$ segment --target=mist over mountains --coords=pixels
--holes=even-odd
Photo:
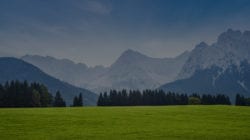
[[[72,84],[76,86],[87,87],[91,87],[91,81],[98,78],[99,77],[108,70],[104,67],[103,66],[89,67],[86,65],[82,63],[74,63],[73,61],[66,59],[57,59],[50,56],[45,57],[37,55],[27,55],[22,57],[23,60],[34,65],[38,67],[42,70],[50,75],[59,79],[63,81],[65,81]]]
[[[163,89],[166,91],[175,91],[191,93],[193,92],[212,93],[222,93],[232,95],[236,93],[249,94],[250,84],[249,78],[250,42],[250,32],[248,31],[241,32],[236,30],[228,29],[227,31],[219,35],[217,41],[210,45],[209,45],[204,42],[199,43],[191,52],[186,52],[174,58],[152,58],[133,50],[128,50],[122,53],[120,57],[109,67],[98,66],[94,67],[89,67],[81,63],[78,64],[66,59],[58,59],[48,56],[46,57],[34,55],[27,55],[22,58],[23,60],[36,66],[50,75],[79,87],[83,87],[96,92],[106,91],[112,89],[151,89],[158,88]]]
[[[185,52],[182,54],[174,58],[152,58],[138,52],[129,49],[121,54],[121,56],[109,67],[98,66],[94,67],[88,67],[84,64],[80,63],[77,64],[69,60],[65,59],[58,59],[48,56],[46,57],[34,55],[27,55],[22,58],[23,60],[32,64],[38,67],[47,73],[59,79],[70,83],[74,85],[82,87],[98,92],[107,90],[112,89],[137,89],[156,88],[161,85],[167,82],[174,81],[179,71],[189,56],[189,52]]]
[[[6,57],[2,57],[1,59],[0,57],[0,68],[1,66],[0,73],[0,83],[4,83],[7,81],[17,80],[22,81],[28,81],[29,83],[33,82],[37,82],[45,85],[51,93],[53,95],[55,95],[56,91],[60,91],[67,104],[68,105],[72,104],[73,98],[80,93],[84,96],[83,101],[84,99],[84,105],[96,105],[97,98],[96,94],[88,90],[74,86],[65,82],[59,80],[46,74],[38,68],[24,61],[19,59]]]

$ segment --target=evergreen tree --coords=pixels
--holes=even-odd
[[[127,106],[128,104],[128,97],[127,92],[124,88],[121,92],[121,96],[120,101],[121,99],[121,105],[123,106]]]
[[[35,107],[40,107],[41,105],[40,99],[40,95],[38,91],[34,90],[32,92],[32,106]]]
[[[41,98],[44,93],[43,91],[39,90],[40,89],[44,87],[45,89],[46,87],[41,84],[33,83],[32,83],[29,85],[27,81],[22,82],[18,81],[9,81],[11,82],[7,82],[3,85],[0,85],[0,107],[38,107],[42,106],[42,101]],[[53,100],[48,100],[45,102],[43,102],[46,106],[51,105],[52,101]],[[51,94],[47,92],[46,95],[47,93],[50,97],[51,99],[52,95]]]
[[[53,106],[56,107],[65,107],[66,105],[66,104],[62,97],[61,96],[60,92],[58,91],[57,90],[56,95],[54,99],[54,103]]]
[[[142,91],[136,90],[129,90],[128,94],[126,90],[116,91],[118,90],[110,90],[109,94],[106,92],[100,94],[97,105],[100,106],[121,106],[128,105],[132,106],[141,105],[179,105],[198,104],[202,104],[206,105],[219,104],[230,105],[231,103],[229,97],[225,95],[221,94],[217,94],[216,96],[207,94],[208,95],[204,94],[201,96],[197,93],[195,93],[189,96],[186,94],[181,94],[173,92],[170,92],[166,93],[162,90],[149,90],[147,89]],[[240,99],[247,103],[246,99],[244,98]],[[250,101],[248,101],[249,105]]]
[[[244,96],[242,96],[239,94],[237,94],[236,97],[235,105],[241,106],[245,106],[245,100]]]
[[[3,106],[4,96],[4,89],[2,85],[0,83],[0,107]]]
[[[78,105],[78,97],[76,95],[73,100],[73,107],[79,106]]]
[[[73,100],[73,106],[76,107],[83,106],[83,100],[82,95],[80,92],[79,97],[75,96]]]
[[[246,106],[250,106],[250,98],[246,98],[245,100],[245,104]]]
[[[107,92],[104,92],[103,97],[103,105],[106,106],[110,106],[111,105],[110,102],[110,98],[107,94]]]
[[[104,99],[102,93],[100,93],[97,104],[97,106],[104,106]]]

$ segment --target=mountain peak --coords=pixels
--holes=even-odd
[[[224,44],[224,43],[236,40],[238,40],[242,37],[243,33],[242,32],[238,30],[228,29],[227,31],[219,35],[218,40],[218,44]]]
[[[140,53],[136,51],[131,49],[128,49],[121,54],[123,55],[133,55],[140,54]]]
[[[250,31],[244,31],[243,35],[244,37],[249,39],[250,41],[249,37],[250,39]]]
[[[131,49],[127,49],[129,50],[124,51],[119,58],[120,59],[127,59],[125,60],[130,59],[136,59],[134,60],[141,58],[147,58],[147,56],[138,52]]]
[[[197,44],[195,48],[204,48],[208,46],[209,45],[204,42],[199,43],[198,46]]]
[[[148,58],[147,56],[140,53],[136,51],[129,49],[125,51],[124,51],[121,55],[112,66],[116,65],[125,64],[129,64],[136,61],[144,60]]]

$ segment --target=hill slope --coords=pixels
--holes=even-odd
[[[84,104],[87,105],[96,105],[97,95],[87,90],[73,86],[67,83],[61,81],[50,76],[46,74],[36,67],[22,60],[14,58],[0,58],[0,68],[1,66],[0,73],[0,81],[1,83],[12,80],[19,80],[21,81],[26,80],[29,82],[38,82],[43,84],[47,86],[50,92],[53,94],[59,89],[63,97],[66,101],[68,105],[72,103],[73,97],[81,92],[83,94],[84,100]]]

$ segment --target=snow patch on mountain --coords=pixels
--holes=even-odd
[[[218,37],[217,42],[211,45],[207,45],[207,44],[203,42],[199,44],[194,48],[190,54],[190,56],[184,65],[182,69],[178,75],[177,79],[184,79],[189,77],[198,69],[203,69],[210,68],[213,66],[217,66],[225,70],[231,65],[235,65],[238,67],[243,60],[247,60],[249,63],[250,57],[250,31],[240,32],[242,31],[235,31],[231,29],[228,29],[227,31],[223,33]]]

